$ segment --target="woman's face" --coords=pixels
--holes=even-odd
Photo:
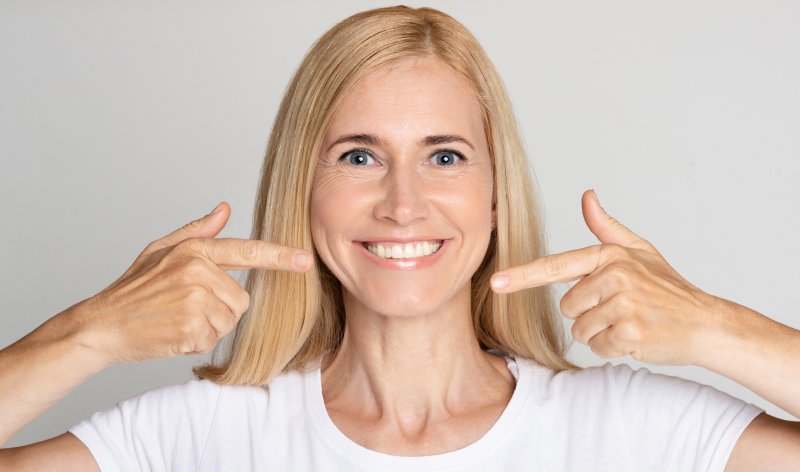
[[[493,180],[490,157],[482,123],[480,107],[469,86],[457,73],[438,60],[425,58],[408,60],[376,69],[358,83],[335,114],[324,139],[313,183],[311,213],[313,241],[321,259],[343,285],[346,298],[384,315],[399,316],[421,315],[441,310],[458,295],[469,297],[470,280],[485,255],[491,233]]]

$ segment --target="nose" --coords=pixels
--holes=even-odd
[[[407,165],[392,167],[382,179],[380,184],[383,193],[383,197],[374,208],[374,216],[378,219],[391,221],[399,225],[406,226],[425,219],[428,215],[429,206],[425,193],[425,183],[416,170]]]

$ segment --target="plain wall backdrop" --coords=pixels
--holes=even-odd
[[[541,192],[550,254],[598,244],[581,217],[581,192],[594,187],[607,212],[653,243],[681,275],[707,292],[726,298],[799,329],[800,199],[795,186],[800,179],[800,4],[792,1],[579,1],[567,2],[413,1],[408,5],[438,7],[466,25],[480,40],[508,86]],[[117,1],[5,1],[0,4],[0,172],[2,288],[0,300],[0,347],[7,346],[65,308],[100,291],[121,275],[148,243],[201,216],[225,199],[232,206],[232,216],[219,237],[249,237],[257,180],[272,121],[288,81],[313,41],[331,26],[355,12],[395,2]],[[190,367],[206,359],[207,354],[112,367],[92,378],[15,436],[7,448],[51,438],[93,413],[139,393],[192,378]],[[783,418],[793,418],[735,382],[702,368],[645,365],[650,371],[676,375],[714,386]],[[569,359],[584,366],[626,362],[635,368],[645,366],[628,357],[607,360],[593,354],[585,344],[573,343]],[[560,283],[559,297],[570,287]]]

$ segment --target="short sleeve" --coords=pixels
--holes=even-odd
[[[636,470],[701,471],[723,471],[737,440],[750,421],[764,410],[734,397],[713,387],[670,375],[653,373],[646,368],[633,369],[624,363],[614,366],[608,363],[601,367],[607,384],[612,386],[611,393],[621,415],[619,419],[623,432],[628,441],[628,449]]]
[[[208,380],[191,380],[185,383],[159,388],[119,402],[110,408],[97,412],[68,430],[86,445],[91,452],[102,472],[193,470],[200,461],[213,421],[221,388]]]

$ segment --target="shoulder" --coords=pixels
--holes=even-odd
[[[550,369],[530,360],[522,360],[521,365],[532,371],[535,377],[548,388],[565,389],[580,389],[584,387],[597,387],[601,386],[617,389],[624,391],[633,388],[691,388],[704,387],[704,385],[676,376],[653,372],[645,367],[634,368],[624,363],[613,364],[609,362],[600,365],[557,371]]]
[[[298,401],[298,391],[304,383],[304,373],[288,372],[278,376],[267,385],[246,386],[240,385],[220,385],[205,379],[195,379],[149,390],[116,403],[112,407],[96,412],[68,430],[87,446],[103,470],[120,470],[130,464],[158,464],[157,470],[175,470],[174,464],[180,464],[179,470],[193,470],[201,461],[211,438],[218,444],[236,443],[240,445],[244,441],[254,441],[264,437],[275,438],[284,437],[298,415],[302,413],[302,401]],[[276,432],[271,436],[265,435],[270,431]]]
[[[287,371],[278,375],[267,384],[261,385],[238,385],[218,384],[206,379],[193,379],[183,382],[145,391],[124,401],[142,404],[158,404],[182,406],[200,405],[205,406],[213,405],[218,401],[225,401],[249,399],[254,401],[291,396],[295,396],[302,393],[305,385],[305,377],[310,374],[298,371]]]
[[[711,386],[676,376],[653,372],[645,367],[634,368],[625,363],[612,364],[610,361],[600,365],[560,371],[555,371],[530,360],[522,359],[520,363],[521,368],[528,369],[534,378],[535,389],[543,400],[551,399],[580,401],[585,404],[596,404],[601,403],[607,406],[618,404],[625,408],[634,407],[636,403],[651,406],[680,407],[680,404],[712,402],[739,407],[743,402]]]
[[[280,374],[267,385],[221,385],[205,379],[194,379],[145,391],[123,400],[117,401],[113,406],[96,412],[69,430],[79,432],[91,427],[101,430],[112,431],[138,431],[145,434],[155,428],[167,432],[186,427],[194,431],[207,431],[215,416],[222,412],[240,419],[249,418],[264,408],[273,409],[292,404],[293,398],[296,402],[298,386],[302,383],[302,375],[296,372]]]
[[[602,365],[557,372],[535,364],[529,367],[538,373],[538,391],[540,395],[540,404],[563,407],[578,415],[597,415],[598,410],[624,420],[634,431],[638,424],[640,432],[655,428],[693,428],[704,422],[709,422],[721,427],[732,423],[734,429],[741,427],[764,410],[711,386],[673,375],[656,373],[645,367],[634,368],[625,363],[613,364],[607,362]]]
[[[145,391],[118,403],[118,405],[139,408],[166,408],[178,410],[185,409],[191,410],[196,407],[201,406],[206,408],[210,405],[214,405],[221,391],[221,386],[204,379],[193,379],[181,383],[169,385]]]
[[[205,403],[216,398],[241,398],[245,397],[260,398],[265,398],[282,395],[288,392],[296,393],[304,384],[304,376],[309,374],[298,371],[287,371],[278,375],[265,385],[238,385],[218,384],[206,379],[194,379],[146,391],[128,400],[170,402],[199,401]]]
[[[165,426],[169,423],[183,423],[212,415],[216,409],[221,387],[208,380],[201,380],[193,379],[188,381],[147,390],[123,400],[118,401],[112,406],[104,410],[95,412],[85,423],[92,422],[97,425],[118,425],[134,429],[142,425],[156,425]]]

